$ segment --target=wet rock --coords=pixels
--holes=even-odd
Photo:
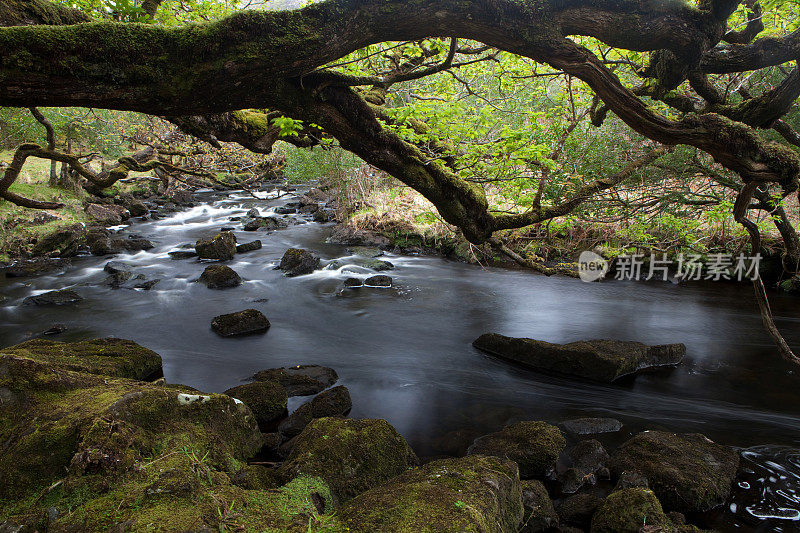
[[[255,240],[250,242],[237,245],[236,248],[236,253],[244,253],[260,249],[262,248],[262,240]]]
[[[664,531],[668,531],[672,524],[665,514],[659,501],[651,490],[639,488],[629,488],[610,494],[598,508],[591,521],[591,533],[639,533],[644,526],[656,528],[665,528]]]
[[[313,419],[311,404],[308,402],[295,409],[289,416],[278,425],[278,432],[286,439],[291,439],[300,434],[303,430]]]
[[[285,215],[286,214],[293,214],[297,212],[297,211],[296,207],[283,206],[275,208],[274,212],[277,214]]]
[[[33,296],[29,296],[23,300],[22,304],[25,305],[45,306],[52,305],[64,305],[73,304],[83,300],[83,298],[78,293],[71,289],[63,289],[48,292]]]
[[[597,472],[610,464],[610,457],[600,442],[593,439],[581,441],[570,450],[568,455],[571,460],[574,467],[587,474]]]
[[[256,218],[254,219],[250,219],[246,221],[243,225],[243,231],[256,231],[262,227],[262,223],[261,219]]]
[[[547,491],[543,484],[537,480],[523,480],[521,483],[522,499],[524,510],[523,528],[521,529],[521,533],[537,533],[551,530],[558,525],[559,518],[554,508]]]
[[[86,206],[84,210],[88,217],[101,224],[108,226],[113,226],[121,224],[121,222],[130,218],[131,214],[125,207],[111,204],[101,204],[91,203]]]
[[[286,275],[291,277],[309,274],[319,267],[320,259],[307,250],[294,248],[290,248],[285,253],[280,262],[279,269],[284,271]]]
[[[63,324],[55,324],[43,332],[43,335],[55,335],[60,334],[67,330],[67,326]]]
[[[262,219],[262,227],[266,230],[274,230],[285,227],[289,226],[285,221],[278,219],[274,217],[266,217]]]
[[[311,214],[315,213],[319,211],[319,206],[315,203],[311,204],[308,204],[304,205],[298,209],[298,212],[302,214]]]
[[[103,284],[112,288],[113,289],[117,289],[123,286],[127,282],[133,278],[134,278],[134,273],[128,269],[124,271],[115,271],[104,280]],[[144,280],[144,276],[138,275],[139,281]]]
[[[394,265],[388,261],[371,258],[363,260],[359,262],[360,266],[374,270],[379,272],[394,269]]]
[[[651,488],[666,509],[682,512],[703,512],[724,502],[730,492],[739,464],[739,454],[730,447],[717,444],[700,434],[676,434],[659,431],[646,431],[635,436],[621,445],[613,457],[613,470],[617,475],[624,471],[636,471],[645,476]]]
[[[179,250],[175,251],[167,252],[171,259],[176,260],[188,259],[190,258],[197,257],[197,252],[190,250]]]
[[[382,275],[375,275],[377,276],[372,276],[364,280],[364,286],[371,287],[392,287],[392,279],[390,276]]]
[[[4,273],[8,278],[37,276],[49,272],[63,270],[71,264],[70,260],[66,259],[40,257],[29,260],[20,260],[2,268],[0,272]]]
[[[277,381],[285,387],[289,396],[302,396],[316,394],[338,381],[338,375],[333,369],[316,365],[298,365],[300,366],[269,369],[257,372],[252,379],[259,381]]]
[[[187,190],[179,190],[173,192],[170,198],[173,203],[179,205],[189,207],[193,206],[193,198],[191,192]]]
[[[232,269],[229,266],[220,264],[208,265],[201,275],[198,281],[205,284],[211,289],[220,289],[236,287],[242,284],[242,278]]]
[[[127,239],[119,237],[109,237],[105,238],[100,238],[92,242],[90,246],[91,254],[100,256],[125,252],[132,252],[151,249],[155,246],[150,240],[138,238],[136,239]]]
[[[195,246],[195,250],[199,258],[203,259],[226,260],[232,260],[236,252],[236,239],[232,232],[226,231],[220,233],[209,239],[201,239],[196,242]]]
[[[242,311],[228,314],[219,315],[212,320],[211,327],[214,332],[224,337],[261,333],[265,333],[270,326],[270,324],[266,317],[259,311],[254,309],[250,309]]]
[[[458,457],[465,455],[468,448],[480,434],[476,430],[466,428],[450,431],[433,440],[431,444],[434,450],[443,455]]]
[[[245,403],[251,410],[255,416],[261,431],[268,431],[274,428],[275,422],[286,414],[288,397],[284,387],[277,382],[267,381],[261,381],[241,385],[228,389],[224,393]]]
[[[610,418],[577,418],[559,423],[558,426],[566,433],[572,436],[579,436],[592,435],[616,432],[622,428],[622,423],[616,419]]]
[[[115,274],[125,272],[131,272],[133,267],[131,265],[118,261],[109,261],[104,267],[104,271],[110,274]]]
[[[72,257],[77,255],[79,247],[85,235],[85,228],[83,224],[77,223],[59,229],[42,237],[33,248],[32,252],[34,256],[39,256],[48,255],[62,257]]]
[[[341,385],[319,393],[311,402],[311,414],[313,418],[318,418],[344,415],[350,411],[352,407],[351,397],[348,389]]]
[[[377,486],[406,471],[408,467],[419,463],[417,457],[403,438],[384,420],[363,419],[355,420],[340,418],[320,418],[310,422],[298,437],[288,458],[278,471],[284,479],[293,479],[299,475],[318,476],[327,482],[335,499],[344,501]]]
[[[246,218],[251,218],[255,219],[260,218],[260,211],[256,208],[254,207],[247,211],[245,215]]]
[[[472,343],[476,348],[534,369],[554,372],[599,381],[610,382],[622,377],[655,367],[676,365],[681,362],[685,353],[685,345],[679,344],[648,346],[641,343],[628,341],[602,340],[581,341],[565,344],[555,344],[532,339],[507,337],[499,334],[489,333],[478,338]]]
[[[561,494],[573,494],[585,486],[594,486],[597,482],[597,476],[592,472],[587,473],[577,468],[572,467],[567,469],[558,476],[559,481],[561,484]]]
[[[352,277],[349,277],[344,280],[344,286],[350,288],[362,287],[363,283],[361,279]]]
[[[602,502],[602,499],[592,494],[575,494],[561,501],[555,508],[561,522],[570,524],[581,527],[585,527],[589,526],[593,515]]]
[[[326,209],[318,209],[313,213],[313,217],[314,222],[321,223],[326,223],[331,221],[333,217],[333,213]]]
[[[521,478],[527,478],[545,476],[552,472],[559,455],[565,448],[566,442],[558,428],[543,422],[535,421],[525,421],[510,425],[498,432],[481,437],[474,442],[466,452],[470,455],[478,454],[510,458],[518,464]]]
[[[337,513],[349,531],[360,533],[391,532],[424,532],[451,533],[472,532],[517,533],[523,521],[523,511],[520,495],[520,484],[514,463],[504,459],[474,456],[457,459],[444,459],[431,462],[417,469],[411,470],[357,497],[340,509]]]
[[[343,224],[335,226],[331,235],[328,240],[329,243],[359,246],[374,247],[386,247],[391,244],[390,240],[386,237],[375,232],[354,227],[354,226]]]

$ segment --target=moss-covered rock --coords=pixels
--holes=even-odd
[[[538,340],[523,338],[514,338],[492,333],[481,336],[472,343],[476,348],[531,368],[598,381],[610,382],[622,377],[655,367],[676,365],[681,362],[685,353],[685,346],[681,344],[648,346],[638,342],[609,340],[596,340],[582,341],[565,344],[556,344]]]
[[[519,465],[520,475],[523,479],[540,476],[546,476],[552,471],[559,456],[566,446],[566,441],[558,428],[544,422],[536,421],[525,421],[510,425],[498,432],[478,438],[470,447],[466,453],[470,454],[489,455],[511,459]]]
[[[523,480],[521,484],[524,515],[522,533],[536,533],[550,530],[559,524],[559,519],[545,486],[539,480]]]
[[[102,338],[77,342],[65,343],[39,339],[32,340],[0,350],[0,354],[6,354],[30,359],[56,367],[76,371],[141,380],[153,379],[162,373],[162,360],[158,354],[132,341],[114,338]]]
[[[198,281],[205,284],[209,289],[220,289],[236,287],[242,284],[242,278],[232,269],[228,265],[216,264],[205,268]]]
[[[204,259],[227,260],[232,260],[236,252],[236,239],[233,233],[229,231],[223,231],[209,239],[199,239],[195,245],[195,250],[199,258]]]
[[[255,309],[249,309],[238,312],[215,316],[211,323],[211,329],[219,335],[225,337],[247,335],[266,332],[270,326],[268,319],[259,311]]]
[[[344,526],[355,532],[442,533],[480,532],[517,533],[523,517],[520,486],[516,464],[505,459],[480,456],[471,456],[457,459],[445,459],[432,462],[394,478],[387,483],[358,496],[342,508],[338,514]]]
[[[280,262],[279,268],[284,271],[286,275],[291,277],[309,274],[319,267],[320,259],[307,250],[294,248],[290,248],[285,253]]]
[[[671,524],[654,493],[648,489],[638,488],[630,488],[615,492],[608,496],[596,511],[591,522],[591,533],[637,533],[645,526],[661,527],[668,528]]]
[[[601,504],[603,499],[593,494],[585,493],[579,493],[568,497],[561,501],[555,508],[561,523],[569,524],[581,527],[588,527],[595,512]]]
[[[377,486],[402,473],[409,467],[418,463],[417,457],[403,438],[385,420],[375,419],[356,420],[335,418],[320,418],[310,422],[298,437],[288,458],[279,471],[286,480],[303,475],[320,477],[328,483],[335,498],[344,501]]]
[[[733,448],[717,444],[700,434],[675,434],[658,431],[648,431],[639,434],[621,445],[614,456],[613,469],[616,474],[626,471],[638,471],[646,477],[650,487],[666,509],[682,512],[704,511],[724,502],[729,493],[738,468],[739,456]]]
[[[273,428],[275,422],[286,414],[288,398],[286,390],[280,383],[269,381],[258,381],[237,386],[225,391],[227,395],[242,401],[251,409],[262,431],[268,431]]]
[[[352,407],[351,396],[346,386],[341,386],[334,387],[319,394],[311,400],[311,414],[313,418],[319,418],[344,415],[349,412]]]

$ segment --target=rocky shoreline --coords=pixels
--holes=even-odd
[[[558,426],[542,421],[519,421],[491,434],[478,437],[458,456],[420,458],[386,420],[346,418],[353,401],[334,370],[312,365],[263,370],[224,394],[207,394],[191,387],[163,382],[160,356],[130,341],[111,338],[69,343],[35,340],[0,350],[0,440],[3,444],[0,531],[136,531],[143,530],[188,531],[234,530],[259,531],[360,531],[613,532],[700,531],[685,520],[726,502],[740,462],[738,452],[695,434],[682,435],[656,431],[640,432],[609,453],[598,440],[622,428],[614,419],[568,420]],[[286,405],[290,396],[304,396],[308,400],[290,414]]]

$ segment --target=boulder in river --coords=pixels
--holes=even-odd
[[[170,258],[176,260],[188,259],[190,258],[197,257],[197,253],[192,250],[178,250],[174,251],[167,252]]]
[[[152,249],[155,245],[150,241],[143,238],[102,237],[92,241],[90,245],[91,254],[100,256],[114,254],[124,252],[132,252]]]
[[[376,258],[384,255],[384,252],[378,248],[373,247],[361,246],[354,246],[347,249],[348,253],[368,258]]]
[[[363,286],[363,282],[361,279],[353,277],[349,277],[345,279],[343,283],[344,287],[351,288],[355,288]]]
[[[236,253],[244,253],[260,249],[262,248],[262,240],[255,240],[250,242],[236,245]]]
[[[220,264],[208,265],[201,275],[198,281],[205,284],[211,289],[220,289],[236,287],[242,284],[242,278],[232,269],[229,266]]]
[[[246,231],[255,231],[262,227],[262,220],[259,218],[253,218],[252,219],[248,219],[244,222],[242,230]]]
[[[283,214],[281,215],[289,214],[293,214],[297,212],[297,211],[296,207],[282,206],[280,207],[275,208],[274,212],[277,214]]]
[[[390,532],[423,532],[454,533],[469,532],[518,533],[523,522],[523,512],[519,480],[514,463],[500,458],[473,456],[461,458],[437,460],[393,478],[386,483],[360,495],[342,507],[338,513],[348,531],[359,533]]]
[[[519,474],[522,479],[549,475],[553,470],[559,455],[566,446],[566,441],[558,428],[544,422],[536,421],[524,421],[510,425],[500,431],[476,439],[467,451],[468,455],[478,454],[505,457],[514,461],[519,465]]]
[[[645,476],[650,486],[666,510],[682,512],[703,512],[723,503],[729,495],[739,464],[739,455],[733,448],[717,444],[700,434],[676,434],[660,431],[647,431],[638,434],[620,446],[613,457],[613,472],[618,475],[625,471],[635,471]]]
[[[248,309],[243,311],[216,316],[212,321],[211,326],[212,330],[221,336],[226,337],[261,333],[265,333],[271,325],[266,317],[259,311],[254,309]]]
[[[291,277],[309,274],[319,267],[320,259],[307,250],[294,248],[290,248],[285,253],[280,262],[279,269],[284,271],[286,275]]]
[[[268,369],[257,372],[252,378],[257,381],[277,381],[285,387],[289,396],[303,396],[317,394],[338,381],[338,374],[331,368],[315,365],[297,365],[299,366]]]
[[[311,413],[314,418],[319,418],[344,415],[350,411],[352,407],[352,403],[350,393],[347,387],[341,385],[319,393],[311,402]]]
[[[382,275],[376,275],[368,278],[364,280],[363,284],[367,287],[392,287],[392,279],[390,276]]]
[[[236,239],[232,232],[224,231],[209,239],[199,239],[195,245],[195,250],[199,258],[204,259],[227,260],[232,260],[236,252]]]
[[[284,387],[275,381],[261,381],[241,385],[228,389],[224,393],[245,403],[252,411],[262,431],[269,431],[277,420],[286,415],[288,396]]]
[[[62,289],[46,292],[38,295],[30,296],[24,299],[22,303],[24,305],[34,305],[38,306],[55,305],[62,305],[73,304],[83,300],[83,298],[78,293],[71,289]]]
[[[648,369],[664,366],[672,366],[680,363],[685,353],[685,344],[673,344],[648,346],[642,343],[630,341],[602,340],[581,341],[565,344],[557,344],[526,338],[514,338],[492,333],[481,336],[473,342],[474,346],[483,351],[537,370],[543,370],[598,381],[609,382]]]
[[[42,237],[33,248],[32,252],[34,256],[40,256],[47,255],[61,257],[71,257],[77,255],[79,246],[85,235],[85,226],[79,222],[59,229]]]
[[[260,217],[260,211],[256,208],[254,207],[247,211],[245,215],[246,218],[251,218],[255,219]]]
[[[664,529],[653,529],[653,531],[670,531],[672,524],[664,512],[658,499],[652,491],[642,488],[630,488],[614,492],[608,496],[598,508],[591,520],[591,533],[639,533],[644,526]]]
[[[334,498],[343,501],[382,484],[407,470],[410,466],[418,464],[418,459],[410,447],[399,433],[383,419],[366,419],[356,420],[341,418],[321,418],[312,421],[297,438],[290,454],[279,470],[279,474],[285,479],[293,479],[299,475],[318,476],[328,483]]]

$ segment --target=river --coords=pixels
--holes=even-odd
[[[79,257],[66,272],[37,277],[0,280],[5,301],[0,306],[0,347],[34,338],[55,323],[65,323],[69,330],[53,339],[68,341],[104,336],[132,339],[162,355],[166,380],[217,393],[240,383],[260,369],[300,364],[319,364],[335,368],[354,399],[351,416],[385,418],[401,432],[420,455],[442,454],[442,436],[461,432],[487,433],[519,418],[554,422],[581,416],[611,416],[626,424],[617,440],[646,428],[702,433],[719,442],[743,448],[745,473],[729,504],[706,519],[721,530],[800,531],[800,371],[781,360],[762,326],[749,284],[614,281],[591,283],[521,271],[469,265],[436,257],[387,255],[395,287],[388,289],[342,289],[342,281],[353,274],[339,270],[321,270],[307,276],[288,278],[275,268],[287,247],[307,248],[327,260],[347,257],[346,247],[324,242],[332,227],[311,222],[268,233],[239,231],[241,224],[228,221],[255,206],[267,217],[290,198],[257,200],[245,194],[208,195],[202,204],[158,221],[140,222],[119,231],[155,241],[154,250],[112,258],[133,265],[136,271],[161,280],[151,291],[113,290],[103,285],[103,267],[112,257]],[[545,375],[518,368],[475,350],[470,343],[485,331],[559,342],[596,338],[635,340],[651,344],[682,342],[688,347],[685,364],[609,386]],[[166,253],[226,226],[234,226],[239,243],[261,238],[263,249],[239,255],[228,264],[247,281],[238,288],[216,291],[195,282],[206,265],[196,259],[172,260]],[[260,309],[272,324],[267,334],[241,338],[220,338],[208,328],[213,316],[248,308]],[[797,299],[772,294],[775,319],[791,345],[800,347],[800,310]],[[72,286],[86,299],[75,306],[51,308],[20,306],[22,299],[33,294]],[[305,399],[292,398],[290,410]]]

